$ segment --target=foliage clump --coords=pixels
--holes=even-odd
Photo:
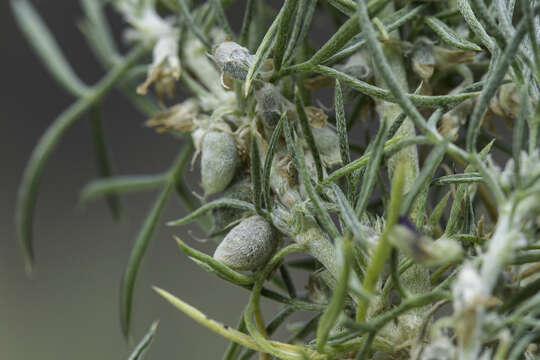
[[[540,153],[538,147],[540,56],[538,41],[540,7],[531,1],[493,0],[417,1],[393,0],[285,0],[278,10],[263,1],[248,0],[240,23],[231,24],[225,11],[235,0],[213,0],[194,4],[186,0],[80,0],[87,17],[80,25],[92,49],[108,71],[101,82],[89,87],[77,77],[28,0],[12,0],[16,19],[47,68],[77,101],[54,121],[38,143],[27,166],[19,191],[16,226],[29,269],[33,263],[32,220],[42,168],[67,128],[88,111],[91,116],[100,175],[82,191],[83,199],[105,197],[116,217],[120,212],[120,194],[155,188],[162,189],[136,239],[121,286],[121,316],[124,333],[129,336],[135,283],[143,258],[168,198],[177,194],[192,213],[168,224],[175,227],[197,220],[218,243],[214,257],[201,252],[177,238],[180,249],[205,270],[252,293],[236,329],[216,322],[161,288],[155,291],[193,319],[232,341],[223,358],[247,359],[259,351],[261,359],[531,359],[539,357],[540,331]],[[181,151],[169,170],[159,175],[115,176],[109,164],[98,104],[113,86],[121,90],[156,131],[178,137]],[[102,14],[106,5],[120,12],[127,26],[125,36],[134,49],[126,55],[119,53]],[[312,315],[288,340],[274,341],[271,334],[296,311],[310,311]],[[188,163],[200,160],[202,197],[193,197],[184,183]],[[317,17],[334,21],[335,29],[324,44],[318,47],[312,24]],[[282,304],[282,308],[270,322],[262,318],[259,303],[261,295]],[[155,333],[155,324],[135,349],[131,358],[141,358]],[[302,292],[289,270],[309,272],[309,283]],[[171,100],[180,85],[191,95],[179,103]],[[324,87],[333,89],[333,100],[317,96]],[[304,254],[291,260],[290,253]]]

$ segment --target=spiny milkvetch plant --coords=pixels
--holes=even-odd
[[[161,189],[135,241],[121,286],[121,324],[129,338],[136,277],[168,198],[178,195],[192,213],[167,224],[177,227],[197,220],[211,237],[219,242],[212,257],[175,238],[181,250],[201,268],[252,293],[235,329],[216,321],[166,291],[156,287],[158,293],[193,320],[232,341],[223,359],[248,359],[258,352],[261,359],[529,359],[539,358],[540,328],[540,155],[538,145],[540,78],[539,22],[540,5],[535,1],[492,0],[420,1],[284,0],[278,9],[262,1],[247,0],[241,24],[230,23],[225,11],[235,0],[215,0],[195,3],[187,0],[80,0],[86,16],[79,25],[107,74],[95,85],[84,84],[76,75],[28,0],[12,0],[14,13],[22,29],[50,72],[77,100],[54,121],[38,143],[27,165],[19,192],[16,225],[29,269],[32,264],[32,221],[42,169],[64,132],[87,112],[90,116],[100,177],[82,189],[82,199],[106,198],[115,217],[120,213],[119,195],[134,191]],[[103,132],[100,103],[113,87],[122,91],[155,130],[181,138],[179,155],[169,169],[158,175],[115,176],[112,172]],[[125,20],[125,38],[133,50],[121,55],[111,37],[103,13],[105,5],[117,10]],[[292,327],[289,339],[273,340],[272,334],[297,311],[310,312],[310,320]],[[183,179],[194,162],[200,161],[200,188],[188,190]],[[263,319],[260,307],[261,296],[283,305],[273,319]],[[312,24],[314,17],[336,23],[324,28],[326,41],[319,46]],[[131,358],[141,358],[156,331],[154,325],[135,349]],[[301,292],[290,270],[309,272],[309,282]],[[192,95],[178,104],[169,99],[180,85]],[[322,96],[318,89],[333,89],[333,104]]]

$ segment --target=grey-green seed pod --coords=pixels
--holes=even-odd
[[[412,66],[415,73],[421,78],[425,80],[431,78],[434,72],[435,64],[435,60],[433,43],[429,39],[421,37],[415,42],[412,54]]]
[[[210,195],[223,190],[227,187],[233,178],[236,170],[239,159],[234,139],[231,134],[226,132],[210,131],[204,135],[202,142],[201,173],[202,186],[206,195]]]
[[[278,243],[278,237],[276,232],[270,224],[260,216],[253,216],[244,220],[230,231],[217,248],[213,257],[234,270],[253,270],[260,267],[266,263],[277,247]]]
[[[245,211],[244,210],[228,207],[219,207],[212,210],[213,226],[210,232],[211,236],[217,235],[221,233],[230,225],[241,218]],[[223,193],[223,197],[226,198],[235,199],[245,201],[251,201],[252,197],[252,188],[249,176],[243,179],[234,183]]]
[[[215,48],[214,53],[214,58],[217,64],[226,75],[238,80],[245,80],[250,66],[253,60],[253,57],[247,49],[234,42],[227,41],[222,43]]]
[[[319,151],[323,161],[328,168],[341,163],[341,159],[339,147],[339,139],[335,131],[328,126],[322,128],[318,128],[312,127],[312,131],[316,145]]]
[[[261,88],[255,91],[255,95],[257,102],[257,112],[262,119],[266,128],[273,130],[277,124],[282,114],[283,109],[283,105],[287,105],[287,101],[281,94],[280,90],[275,86],[269,83],[265,83]]]

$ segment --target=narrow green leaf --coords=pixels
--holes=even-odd
[[[357,16],[353,16],[345,22],[325,44],[312,56],[308,63],[312,65],[317,65],[322,63],[326,61],[329,57],[333,55],[338,51],[350,40],[357,34],[359,33],[360,29]]]
[[[268,324],[266,327],[266,333],[270,336],[272,336],[279,326],[292,314],[293,314],[295,309],[291,307],[286,307],[276,314],[276,315]],[[247,360],[251,358],[255,353],[255,351],[251,349],[247,349],[238,360]],[[225,358],[222,360],[232,360],[232,358],[226,359]],[[244,318],[244,313],[242,313],[242,318]],[[245,322],[242,323],[245,324]],[[287,342],[290,343],[292,342]]]
[[[281,18],[277,33],[274,49],[274,68],[277,73],[281,68],[287,43],[287,40],[290,34],[290,30],[291,22],[298,4],[298,0],[285,0],[285,1],[282,7],[283,9],[283,15]]]
[[[283,281],[286,287],[287,291],[288,294],[291,299],[293,299],[297,297],[297,295],[293,280],[287,268],[283,263],[280,267],[280,274]]]
[[[388,136],[386,136],[390,139],[392,139],[399,129],[403,123],[405,121],[406,117],[405,113],[402,112],[393,120],[391,124],[392,124],[388,131]]]
[[[268,150],[265,159],[263,173],[262,184],[266,206],[269,210],[271,208],[270,189],[270,178],[273,158],[279,137],[280,137],[283,124],[283,120],[286,115],[286,112],[284,112],[275,128],[273,132],[268,146]]]
[[[63,87],[72,94],[78,97],[87,94],[88,88],[77,76],[65,58],[54,38],[34,8],[28,0],[11,0],[11,4],[13,8],[16,21],[30,43],[48,70]]]
[[[526,16],[527,25],[529,36],[529,40],[531,43],[532,50],[534,58],[534,70],[538,79],[540,72],[540,49],[538,41],[538,35],[536,31],[535,23],[533,13],[534,13],[530,2],[526,1],[522,1],[522,13]],[[506,14],[509,16],[507,17],[511,19],[511,15]]]
[[[483,49],[476,44],[460,37],[449,27],[445,23],[434,17],[429,16],[425,18],[425,20],[429,27],[438,34],[443,41],[450,45],[463,50],[481,51]]]
[[[227,34],[228,35],[233,39],[235,38],[235,34],[230,25],[225,13],[222,2],[221,0],[212,0],[212,5],[218,21],[221,26]]]
[[[247,98],[247,94],[248,95],[253,81],[256,77],[263,63],[268,57],[273,46],[276,37],[276,33],[279,25],[283,16],[283,7],[267,31],[258,48],[256,52],[252,63],[248,71],[245,82],[244,93]]]
[[[248,46],[250,30],[253,18],[255,7],[256,3],[257,5],[257,0],[248,0],[245,9],[245,13],[243,19],[241,30],[240,39],[240,44],[247,47]]]
[[[255,207],[251,204],[247,202],[235,199],[222,198],[210,202],[202,206],[187,216],[177,220],[168,222],[167,225],[170,226],[178,226],[186,224],[194,220],[203,215],[210,210],[217,207],[230,207],[243,210],[250,211],[255,213]]]
[[[243,349],[240,345],[233,341],[231,341],[228,346],[226,351],[223,356],[222,360],[235,360],[239,358],[240,352]],[[247,329],[246,328],[244,318],[244,311],[242,311],[238,324],[236,328],[239,332],[245,333]]]
[[[521,89],[520,104],[520,108],[519,115],[517,119],[514,127],[512,147],[512,151],[514,163],[514,173],[519,185],[521,182],[521,171],[520,173],[521,165],[521,152],[525,147],[526,140],[525,139],[525,123],[528,118],[532,116],[531,111],[529,104],[528,85],[524,84]]]
[[[251,134],[250,139],[250,154],[251,176],[253,192],[253,200],[256,212],[260,215],[263,215],[261,203],[262,201],[262,193],[261,172],[261,168],[259,150],[255,134]]]
[[[367,267],[363,281],[363,288],[368,292],[373,292],[376,284],[386,262],[390,255],[391,245],[387,235],[397,222],[400,214],[400,208],[403,202],[403,195],[405,183],[406,171],[406,162],[400,162],[394,174],[390,197],[390,202],[387,211],[385,227],[380,237],[374,252]],[[367,309],[369,302],[363,299],[358,302],[356,316],[356,321],[360,323],[366,320]]]
[[[170,182],[161,192],[145,220],[137,236],[132,250],[122,279],[121,290],[121,296],[120,309],[122,330],[127,339],[130,336],[133,307],[133,298],[137,276],[144,256],[149,244],[153,237],[156,228],[164,209],[169,195],[173,187]]]
[[[353,16],[355,12],[356,8],[356,4],[351,0],[328,0],[326,1],[344,14],[349,16]]]
[[[221,323],[211,319],[194,307],[188,304],[166,291],[160,288],[154,287],[154,290],[166,300],[189,317],[198,323],[212,331],[230,340],[234,341],[243,346],[254,349],[258,351],[262,350],[260,346],[249,336]]]
[[[334,326],[344,306],[348,291],[348,285],[351,268],[352,255],[353,253],[351,240],[347,235],[341,239],[341,254],[343,258],[339,275],[336,286],[333,290],[333,294],[327,308],[321,317],[317,330],[317,349],[321,352],[323,352],[325,346],[330,332]]]
[[[443,214],[445,209],[448,202],[448,200],[451,194],[450,192],[447,192],[436,205],[428,220],[428,228],[432,229],[432,233],[437,228],[438,228],[440,220]]]
[[[81,192],[81,199],[83,202],[105,196],[109,196],[110,194],[135,192],[154,189],[158,188],[166,184],[167,180],[167,174],[158,174],[156,175],[144,175],[122,176],[111,177],[104,179],[95,180],[86,185]]]
[[[155,321],[150,327],[148,331],[145,335],[137,345],[129,356],[128,360],[144,360],[145,355],[152,343],[158,326],[158,321]]]
[[[370,19],[366,5],[363,0],[358,0],[357,3],[359,23],[366,39],[373,58],[373,62],[376,68],[380,71],[381,75],[389,89],[391,94],[396,98],[396,102],[401,106],[402,110],[422,132],[429,133],[432,131],[427,126],[424,118],[401,87],[390,66],[377,37],[376,32]]]
[[[418,136],[413,138],[402,139],[398,137],[390,139],[385,143],[384,150],[384,156],[390,156],[399,151],[409,146],[421,144],[426,144],[431,142],[424,136]],[[336,180],[344,176],[360,169],[368,163],[371,156],[371,152],[367,152],[366,154],[346,165],[336,170],[326,177],[322,183],[322,184],[326,184]]]
[[[352,233],[356,241],[364,245],[366,240],[362,230],[362,226],[354,210],[349,202],[339,187],[335,183],[330,185],[334,192],[337,203],[340,209],[341,218],[348,228]]]
[[[345,166],[351,162],[347,128],[347,120],[345,116],[345,111],[343,99],[342,89],[339,80],[336,80],[334,95],[334,102],[336,117],[336,121],[337,131],[339,139],[340,153],[342,161],[342,165]]]
[[[378,87],[354,78],[344,73],[329,67],[321,65],[319,65],[311,69],[315,72],[334,78],[340,81],[361,93],[382,100],[395,103],[400,103],[401,100],[395,97],[393,93],[389,90]],[[408,101],[413,105],[429,107],[436,107],[456,105],[461,102],[470,98],[476,97],[479,93],[477,92],[471,92],[469,93],[463,93],[447,95],[441,95],[431,96],[412,94],[403,94]]]
[[[90,117],[96,162],[97,163],[98,175],[102,178],[110,178],[112,174],[112,168],[109,151],[106,143],[101,114],[101,110],[99,104],[95,104],[90,111]],[[121,206],[120,199],[115,192],[110,192],[107,196],[107,202],[114,218],[117,220],[121,217]]]
[[[33,261],[32,234],[32,225],[39,184],[44,166],[59,141],[68,128],[89,109],[92,105],[103,97],[115,84],[128,69],[143,55],[147,52],[147,46],[141,46],[132,51],[125,59],[111,70],[108,75],[89,91],[86,96],[74,103],[53,122],[39,140],[31,155],[24,172],[18,192],[15,216],[17,235],[24,253],[27,271],[31,271]]]
[[[106,2],[99,0],[81,0],[81,5],[88,19],[87,26],[83,26],[83,32],[86,36],[94,50],[104,64],[111,66],[120,61],[121,57],[115,45],[111,30],[109,24],[108,25],[103,9]]]
[[[299,2],[296,13],[294,25],[291,34],[289,38],[283,58],[284,59],[283,64],[289,64],[293,59],[299,46],[304,40],[308,32],[317,3],[317,0],[299,0]]]
[[[449,175],[440,177],[432,181],[432,185],[442,186],[446,185],[455,184],[461,184],[481,182],[484,181],[478,172],[468,172],[466,173]]]
[[[464,198],[467,192],[469,183],[463,183],[458,185],[456,190],[449,217],[445,229],[444,236],[449,237],[455,234],[460,230],[462,223],[462,216],[464,204]],[[481,158],[485,157],[490,151],[493,144],[495,140],[493,140],[485,146],[482,150],[480,154]],[[469,165],[464,169],[464,174],[469,174],[473,173],[474,165]]]
[[[311,182],[311,178],[308,173],[306,167],[304,153],[302,145],[298,139],[294,142],[291,126],[287,116],[284,118],[284,133],[289,153],[300,175],[307,193],[314,207],[318,219],[333,238],[336,238],[340,236],[339,232],[315,191]]]
[[[200,40],[202,44],[206,47],[207,51],[212,52],[212,45],[208,38],[202,31],[201,27],[195,23],[195,20],[190,12],[189,8],[185,1],[186,0],[178,0],[179,9],[182,16],[191,32]]]
[[[180,248],[185,254],[191,258],[199,261],[205,264],[220,275],[223,278],[238,285],[248,285],[254,283],[254,278],[251,276],[249,276],[236,272],[220,262],[216,260],[212,257],[192,248],[186,244],[179,238],[175,236],[175,240]]]
[[[493,56],[497,53],[498,49],[497,45],[493,39],[489,36],[484,28],[480,22],[476,17],[470,5],[468,0],[457,0],[457,6],[459,10],[465,21],[474,33],[480,40]]]
[[[526,21],[522,20],[519,25],[514,36],[502,55],[498,60],[487,81],[486,85],[482,90],[470,118],[467,133],[467,151],[476,151],[476,142],[478,135],[482,116],[489,105],[490,101],[495,94],[509,67],[520,45],[521,41],[525,35],[527,30]]]
[[[385,143],[387,132],[387,119],[381,119],[379,129],[373,143],[371,151],[370,159],[369,159],[366,171],[363,177],[363,180],[355,210],[358,218],[361,218],[368,205],[368,202],[373,190],[381,162],[384,151],[383,148]]]
[[[436,146],[431,152],[425,161],[422,169],[415,180],[411,188],[407,194],[401,206],[401,215],[405,215],[409,213],[415,199],[428,185],[444,156],[445,155],[448,143],[445,141]]]
[[[298,117],[302,130],[305,139],[308,145],[313,156],[317,173],[318,180],[321,181],[323,180],[323,170],[321,158],[312,133],[310,124],[307,116],[302,98],[299,92],[298,88],[296,88],[295,93],[295,101]]]
[[[418,14],[426,7],[425,3],[412,9],[404,8],[399,10],[389,17],[382,20],[387,32],[391,32],[397,29],[403,25],[418,17]],[[353,54],[362,48],[366,44],[366,40],[359,33],[345,46],[325,61],[323,62],[327,65],[334,64]]]

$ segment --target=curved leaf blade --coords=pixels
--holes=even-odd
[[[137,345],[129,356],[128,360],[143,360],[147,351],[151,345],[158,326],[158,321],[154,321],[148,331],[145,335]]]
[[[128,338],[130,334],[130,329],[132,320],[133,296],[135,288],[135,284],[142,261],[150,242],[154,234],[159,220],[167,203],[167,199],[173,188],[172,183],[169,183],[161,192],[145,220],[139,232],[129,258],[124,275],[122,279],[121,289],[120,304],[121,324],[124,335]]]
[[[79,96],[83,95],[87,92],[88,88],[76,75],[61,51],[53,36],[37,12],[28,0],[12,0],[11,2],[16,21],[30,44],[54,78],[68,91],[75,96]]]

